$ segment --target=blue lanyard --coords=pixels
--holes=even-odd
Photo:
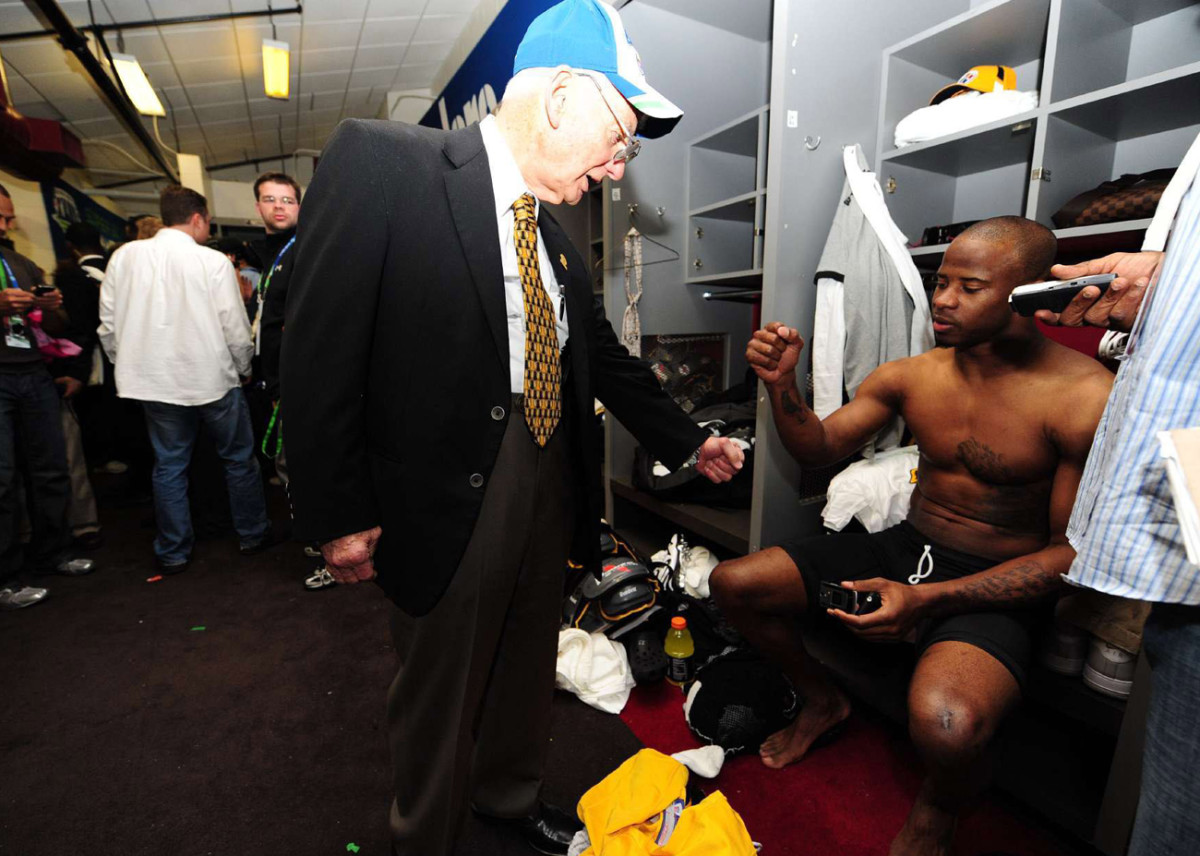
[[[259,294],[265,298],[272,276],[280,264],[284,256],[294,244],[296,239],[294,234],[279,252],[275,258],[270,268],[260,285]]]
[[[0,255],[0,264],[2,264],[4,272],[6,276],[6,287],[11,288],[20,288],[19,284],[8,263],[1,252]]]

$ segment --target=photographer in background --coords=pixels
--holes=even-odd
[[[49,335],[62,335],[68,323],[60,291],[46,285],[41,271],[32,261],[15,251],[6,233],[15,226],[16,215],[9,191],[0,185],[0,317],[4,331],[0,343],[0,608],[14,609],[34,605],[46,597],[48,590],[23,584],[19,581],[24,570],[75,575],[87,574],[96,568],[93,560],[72,558],[68,553],[71,535],[66,522],[67,499],[70,489],[58,394],[38,346],[32,326],[38,322]],[[32,536],[27,557],[23,555],[17,536],[17,479],[22,471],[28,477]]]

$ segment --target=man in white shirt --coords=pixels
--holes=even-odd
[[[158,533],[153,547],[163,574],[178,573],[186,568],[194,541],[187,496],[187,472],[200,422],[205,424],[225,465],[233,521],[243,554],[258,552],[272,543],[259,469],[253,453],[253,428],[239,378],[249,375],[253,345],[234,270],[225,255],[204,246],[211,228],[205,196],[179,185],[164,189],[160,202],[164,227],[154,238],[124,245],[112,256],[101,291],[99,339],[115,366],[118,396],[142,401],[155,458],[153,482]]]

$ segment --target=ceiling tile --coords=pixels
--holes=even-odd
[[[404,65],[413,65],[431,63],[441,64],[449,54],[454,42],[414,42],[408,47],[403,59]]]
[[[428,64],[402,67],[393,84],[394,89],[428,89],[432,83],[433,78],[440,67],[440,63]]]
[[[457,14],[470,15],[480,4],[480,0],[430,0],[426,14]]]
[[[408,42],[407,41],[393,44],[365,45],[358,47],[355,68],[378,68],[389,67],[395,70],[402,62]]]
[[[163,39],[158,33],[152,30],[137,30],[126,34],[124,40],[126,53],[134,55],[144,67],[147,63],[162,62],[169,62],[171,56]],[[118,52],[118,44],[115,35],[107,34],[105,40],[111,52]]]
[[[200,27],[167,27],[162,30],[164,40],[176,62],[181,62],[227,56],[237,56],[239,52],[233,28],[228,22]]]
[[[239,58],[235,55],[175,63],[182,84],[186,86],[200,84],[241,80],[243,76]]]
[[[201,126],[207,130],[219,123],[232,123],[236,121],[247,127],[249,126],[249,116],[244,102],[234,102],[236,103],[209,105],[205,106],[194,106],[192,111]]]
[[[308,50],[303,52],[303,66],[299,65],[296,57],[292,57],[292,64],[305,74],[330,72],[331,71],[349,71],[355,60],[355,48],[336,48],[334,49]]]
[[[46,101],[32,101],[23,106],[21,111],[23,115],[33,118],[39,118],[60,120],[63,115]]]
[[[371,20],[390,17],[409,16],[419,17],[429,7],[437,5],[440,0],[372,0],[366,16]]]
[[[22,104],[42,100],[40,95],[36,91],[24,78],[14,73],[10,69],[7,76],[10,92],[14,106],[20,109]]]
[[[361,44],[365,46],[373,45],[406,44],[410,41],[417,30],[420,19],[415,17],[373,20],[369,22],[362,34]]]
[[[49,39],[6,43],[0,46],[0,51],[6,63],[22,74],[65,73],[73,72],[80,68],[77,61],[53,40]]]
[[[187,100],[194,106],[198,106],[234,102],[244,102],[246,95],[245,84],[241,80],[212,83],[206,83],[189,85],[186,89]],[[184,90],[178,88],[171,90],[171,97],[174,102],[177,92],[181,97]],[[261,80],[259,87],[261,91]]]
[[[350,88],[377,87],[390,87],[396,75],[396,68],[372,68],[356,69],[352,74],[350,80]]]
[[[346,47],[352,48],[357,46],[362,25],[362,21],[337,21],[322,24],[318,26],[304,26],[301,42],[301,49],[311,49]]]
[[[426,14],[421,20],[414,39],[422,42],[455,41],[462,31],[467,19],[466,15],[432,15]]]
[[[18,32],[33,31],[43,29],[41,24],[34,15],[30,13],[23,2],[0,4],[0,31],[7,32]]]
[[[300,78],[301,94],[305,93],[334,91],[344,91],[349,81],[349,71],[341,71],[318,73],[303,73]]]
[[[142,64],[143,70],[151,84],[156,88],[179,86],[180,82],[172,65],[168,62],[160,62],[162,63]]]
[[[368,0],[327,0],[315,2],[307,0],[303,3],[304,11],[303,16],[306,24],[336,20],[361,20],[366,12],[368,5],[392,5],[385,2],[381,4],[377,1],[369,4]]]
[[[340,111],[345,94],[342,90],[330,92],[318,93],[313,95],[309,102],[311,105],[306,111],[302,111],[302,115],[306,112],[310,114],[320,113],[327,110],[333,110]]]

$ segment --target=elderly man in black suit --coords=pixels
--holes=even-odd
[[[641,144],[632,135],[661,136],[683,113],[649,86],[615,10],[596,0],[564,0],[534,21],[517,52],[514,73],[497,112],[476,126],[447,132],[386,122],[347,120],[328,143],[302,209],[283,345],[282,393],[298,536],[321,541],[330,572],[342,583],[375,579],[397,606],[392,630],[401,665],[387,699],[395,779],[391,824],[396,854],[449,854],[468,804],[480,815],[509,821],[541,852],[565,853],[578,823],[539,800],[554,680],[558,619],[567,557],[597,568],[601,480],[593,399],[598,398],[661,460],[674,468],[689,462],[714,481],[729,480],[742,465],[740,450],[694,425],[663,391],[647,365],[627,354],[592,295],[586,265],[542,203],[578,203],[592,182],[620,177]]]

